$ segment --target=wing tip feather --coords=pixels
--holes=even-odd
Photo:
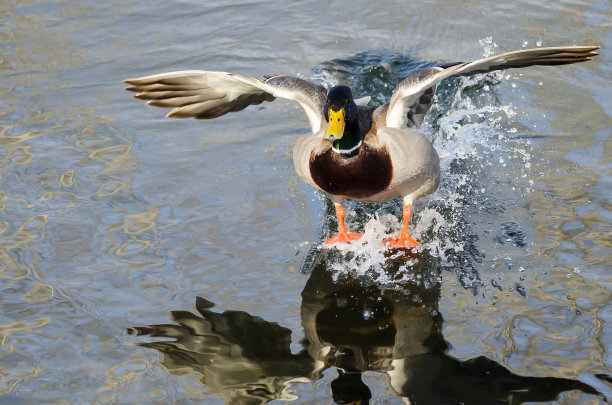
[[[165,118],[177,119],[178,118],[184,118],[189,117],[184,115],[182,116],[181,116],[178,110],[180,109],[178,108],[176,108],[174,109],[165,115]]]

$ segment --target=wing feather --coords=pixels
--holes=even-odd
[[[470,62],[450,64],[439,68],[430,69],[410,75],[397,86],[392,95],[387,112],[386,119],[387,126],[400,129],[404,124],[404,117],[408,117],[408,125],[419,126],[431,105],[428,95],[433,95],[436,86],[443,80],[452,76],[466,76],[511,68],[518,68],[536,65],[561,65],[587,61],[598,55],[597,50],[599,46],[573,46],[569,47],[559,47],[541,48],[522,50],[489,57]]]
[[[299,78],[287,76],[274,76],[263,81],[252,77],[224,72],[193,70],[158,74],[144,77],[124,80],[129,85],[126,90],[137,93],[133,96],[138,99],[147,100],[147,105],[174,109],[166,117],[181,118],[212,119],[231,112],[241,111],[250,105],[258,105],[265,101],[272,101],[278,97],[297,101],[306,111],[313,132],[318,132],[325,117],[323,110],[326,98],[326,92],[324,87]]]

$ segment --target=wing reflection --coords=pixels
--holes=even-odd
[[[170,341],[142,343],[163,353],[163,364],[172,373],[196,372],[210,393],[223,397],[226,403],[262,404],[274,399],[294,399],[287,389],[294,381],[316,380],[327,367],[337,367],[339,376],[330,384],[335,403],[367,403],[373,394],[361,378],[364,371],[387,372],[392,389],[413,404],[517,404],[529,401],[552,401],[563,391],[580,390],[586,393],[599,394],[594,388],[579,381],[548,377],[525,377],[514,374],[501,365],[483,356],[465,361],[461,361],[447,355],[448,345],[442,335],[442,317],[438,310],[440,287],[435,269],[439,268],[434,257],[421,255],[413,267],[411,280],[384,289],[375,284],[348,274],[335,275],[328,269],[329,253],[322,251],[314,255],[307,266],[310,276],[302,293],[302,323],[306,337],[303,350],[295,355],[290,352],[290,330],[242,311],[214,312],[212,303],[200,297],[195,304],[200,316],[184,311],[172,311],[172,317],[176,324],[132,328],[132,333],[174,339]],[[387,273],[392,277],[405,260],[389,259]]]
[[[171,311],[171,317],[176,324],[158,325],[131,328],[130,333],[155,337],[173,338],[172,341],[158,341],[139,345],[156,349],[163,354],[163,364],[171,373],[180,374],[187,372],[196,372],[200,377],[200,381],[208,388],[208,392],[223,397],[226,403],[237,404],[262,404],[274,399],[291,399],[290,395],[284,393],[284,389],[289,383],[297,378],[311,375],[313,361],[305,351],[296,355],[290,352],[291,330],[242,311],[227,311],[220,313],[211,310],[214,304],[198,296],[195,306],[200,316],[184,311]]]

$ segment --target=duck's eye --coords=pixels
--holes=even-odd
[[[347,99],[349,98],[345,99],[345,104],[349,104],[349,99]]]

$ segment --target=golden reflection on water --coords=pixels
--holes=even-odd
[[[138,359],[130,359],[119,363],[104,371],[105,384],[96,390],[97,398],[101,403],[115,403],[120,402],[118,396],[121,388],[124,388],[130,385],[130,381],[135,377],[150,370],[150,364],[144,360]]]
[[[89,272],[86,267],[102,267],[102,261],[110,270],[127,255],[134,264],[153,263],[138,257],[157,240],[149,235],[154,232],[159,212],[145,204],[133,204],[136,200],[130,190],[133,170],[138,161],[132,154],[134,141],[112,125],[114,119],[97,113],[95,109],[76,105],[64,89],[76,85],[65,72],[83,62],[86,51],[74,46],[70,33],[93,23],[87,18],[92,8],[73,4],[59,5],[60,16],[72,22],[41,31],[49,19],[44,7],[26,16],[15,15],[5,10],[33,6],[34,2],[17,1],[1,5],[2,14],[10,23],[1,27],[0,42],[6,52],[0,63],[0,183],[0,282],[2,286],[4,321],[0,323],[0,396],[14,395],[30,380],[38,390],[73,390],[90,383],[83,379],[76,383],[58,373],[54,376],[37,360],[48,343],[50,354],[82,357],[90,364],[89,353],[97,352],[96,343],[76,344],[85,336],[95,332],[102,345],[117,341],[111,336],[103,337],[91,299],[85,298],[73,286],[100,275]],[[128,360],[125,366],[119,363],[111,368],[100,365],[90,378],[98,372],[108,378],[108,383],[97,390],[103,401],[115,397],[114,387],[129,380],[128,363],[146,364],[138,360]],[[96,239],[109,247],[106,257],[101,258]],[[60,366],[69,375],[75,357]],[[40,351],[25,356],[23,347],[40,347]],[[65,342],[66,349],[55,346],[60,340]],[[74,316],[74,310],[88,315]],[[66,323],[74,325],[72,330],[66,329]],[[95,384],[86,390],[95,392]]]
[[[589,194],[589,190],[600,180],[600,174],[596,173],[592,168],[603,169],[604,163],[610,159],[611,153],[603,153],[601,165],[595,166],[586,159],[582,162],[575,163],[563,159],[573,151],[582,150],[587,156],[590,148],[598,148],[598,141],[594,138],[597,132],[603,130],[610,125],[609,115],[595,102],[592,95],[578,89],[570,98],[560,90],[549,87],[538,86],[534,92],[538,103],[548,106],[554,99],[556,115],[551,111],[550,127],[559,131],[561,135],[547,138],[541,150],[545,150],[551,162],[549,167],[541,167],[542,174],[538,177],[543,183],[531,197],[533,206],[538,207],[539,215],[535,215],[534,222],[538,237],[535,254],[555,255],[563,243],[567,242],[576,246],[579,253],[576,262],[582,262],[588,265],[599,265],[612,262],[612,237],[609,231],[609,222],[596,210],[580,213],[576,212],[598,198]],[[575,232],[563,226],[569,221],[575,221]],[[603,143],[604,148],[611,143],[609,139]],[[596,160],[596,156],[591,156],[591,160]]]
[[[20,321],[4,324],[0,324],[0,350],[11,352],[15,352],[15,347],[23,343],[19,336],[26,334],[35,336],[40,333],[39,329],[48,325],[51,321],[49,317],[42,317],[24,321]],[[0,396],[5,395],[19,388],[19,385],[30,378],[35,378],[39,376],[42,370],[42,365],[28,366],[21,364],[8,373],[5,368],[0,368]],[[29,341],[32,339],[28,338],[23,340]]]
[[[145,205],[142,212],[136,211],[136,206],[122,207],[125,197],[130,195],[131,171],[136,161],[131,154],[133,142],[118,132],[105,130],[109,120],[90,110],[79,108],[72,112],[64,110],[61,117],[31,115],[20,120],[19,126],[4,126],[0,135],[0,178],[3,182],[0,192],[0,275],[5,291],[16,288],[22,291],[3,307],[21,320],[0,324],[0,348],[3,352],[0,370],[0,396],[17,392],[22,384],[31,379],[37,379],[44,370],[40,364],[19,355],[24,345],[36,345],[38,340],[47,341],[58,333],[50,316],[36,317],[34,313],[19,311],[18,308],[35,308],[48,305],[55,299],[81,299],[64,286],[66,282],[49,281],[48,269],[39,269],[41,258],[37,245],[48,244],[53,252],[55,262],[73,263],[96,252],[96,248],[92,246],[92,236],[98,232],[99,215],[84,216],[83,206],[94,199],[111,205],[117,216],[114,225],[106,220],[105,238],[112,247],[108,251],[109,257],[119,259],[127,255],[134,264],[153,263],[137,256],[152,245],[152,240],[138,239],[143,235],[154,232],[159,212]],[[57,138],[63,132],[65,141],[57,152],[36,146],[34,142],[44,145],[49,137]],[[98,390],[102,399],[113,397],[113,380],[109,377],[109,385]],[[50,126],[44,130],[32,130],[21,133],[19,128],[38,125],[43,121]],[[22,187],[5,187],[16,183],[16,177],[23,179]],[[73,126],[84,126],[83,130],[74,134]],[[37,160],[47,160],[43,167]],[[57,314],[54,322],[62,321]],[[11,111],[22,108],[16,105]]]
[[[106,197],[111,195],[127,187],[126,182],[122,182],[117,180],[112,180],[102,184],[99,188],[97,195],[101,197]]]
[[[595,276],[612,263],[612,239],[609,222],[601,213],[610,207],[596,205],[597,196],[590,195],[590,191],[601,179],[599,174],[592,170],[596,156],[589,156],[589,148],[599,148],[594,135],[610,124],[606,114],[590,95],[579,91],[569,98],[561,94],[555,97],[555,89],[547,88],[545,93],[538,88],[538,101],[551,100],[559,104],[556,109],[565,113],[553,117],[551,127],[561,132],[562,136],[547,138],[542,150],[548,151],[549,167],[537,167],[542,172],[538,179],[541,183],[533,194],[529,194],[529,203],[537,209],[533,219],[536,234],[534,253],[542,267],[533,269],[539,274],[532,282],[527,295],[536,297],[540,304],[514,322],[520,331],[520,323],[530,323],[529,330],[535,332],[523,346],[527,355],[523,366],[537,370],[546,370],[556,366],[562,375],[571,375],[594,364],[602,364],[605,351],[603,346],[602,323],[598,316],[599,309],[604,308],[611,302],[612,293],[599,282],[599,277]],[[583,164],[569,162],[564,158],[576,150],[583,150],[588,157]],[[537,353],[544,354],[548,360],[539,364],[535,359]],[[604,153],[604,161],[611,156]],[[581,352],[589,355],[576,355]]]
[[[29,288],[27,292],[20,297],[23,300],[33,304],[38,303],[45,302],[51,300],[53,296],[53,286],[45,283],[39,282],[34,282]]]
[[[35,131],[31,131],[25,134],[17,136],[7,136],[5,135],[12,126],[6,126],[4,127],[0,127],[0,146],[5,152],[0,160],[0,179],[2,179],[2,174],[15,169],[20,166],[26,166],[32,161],[33,155],[31,152],[31,146],[22,144],[25,142],[36,137],[41,136],[44,132],[40,130]]]

